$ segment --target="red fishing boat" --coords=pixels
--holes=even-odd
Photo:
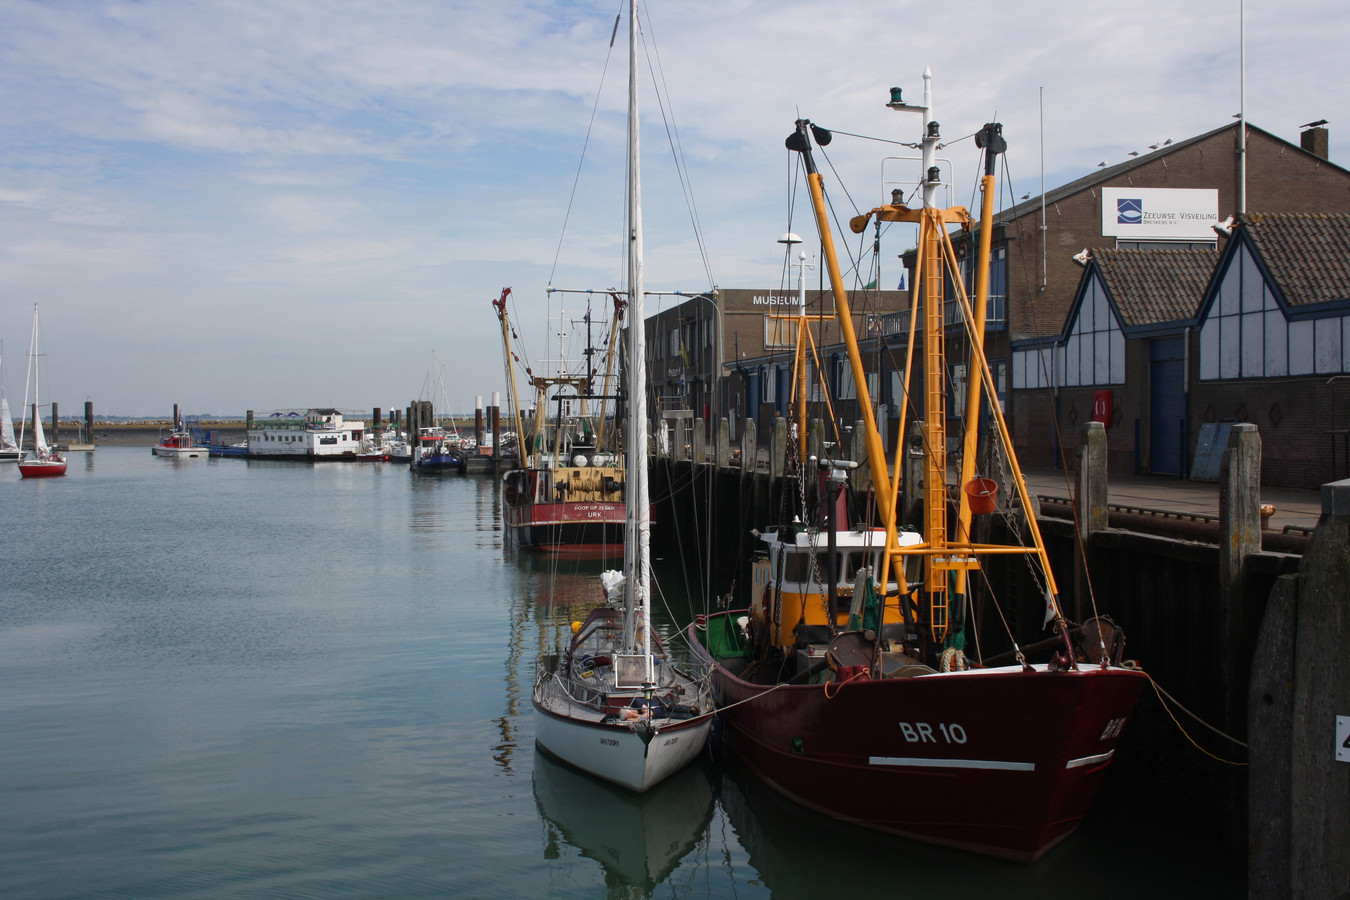
[[[506,306],[511,290],[507,287],[493,304],[501,325],[515,433],[522,436],[518,444],[521,466],[504,474],[502,486],[503,522],[509,538],[521,548],[542,556],[588,560],[619,560],[623,558],[626,520],[625,503],[628,479],[613,420],[613,403],[620,398],[609,390],[613,359],[627,301],[615,292],[603,377],[591,365],[597,350],[590,341],[591,317],[589,307],[584,318],[587,334],[582,366],[569,366],[560,359],[556,375],[536,375],[527,367],[525,371],[535,392],[534,417],[527,421],[521,414],[515,377],[516,355],[512,348],[513,333]],[[603,378],[600,391],[593,389],[599,377]]]
[[[894,90],[890,107],[923,113],[921,207],[912,209],[897,201],[852,220],[853,231],[861,234],[870,219],[918,224],[919,239],[909,347],[921,342],[923,358],[906,364],[905,398],[910,397],[909,372],[933,373],[914,388],[924,399],[921,487],[909,486],[921,503],[922,530],[901,529],[896,517],[904,452],[888,463],[867,392],[867,378],[834,248],[811,143],[828,144],[830,133],[801,120],[786,145],[803,160],[864,429],[876,520],[862,527],[849,520],[843,487],[857,476],[852,462],[823,459],[808,467],[804,448],[794,448],[801,477],[815,476],[819,516],[797,509],[798,520],[766,532],[756,561],[749,608],[701,617],[688,631],[697,656],[713,667],[715,695],[731,746],[752,771],[785,796],[828,816],[889,833],[1023,862],[1033,861],[1074,831],[1089,809],[1147,676],[1122,662],[1124,636],[1101,616],[1077,626],[1066,621],[1036,519],[1019,511],[1033,508],[997,401],[992,374],[982,351],[996,157],[1005,149],[999,124],[986,125],[976,138],[986,157],[975,298],[967,297],[949,227],[972,234],[975,223],[965,208],[937,209],[939,127],[932,120],[928,72],[923,105],[905,104]],[[980,592],[983,608],[1001,610],[1016,599],[998,597],[989,570],[1016,557],[1026,560],[1052,635],[1035,648],[1020,648],[1003,615],[1006,652],[991,652],[971,599]],[[953,423],[993,422],[996,450],[988,453],[974,427],[949,443],[945,343],[959,328],[968,349],[972,375]],[[974,540],[973,517],[994,513],[997,481],[975,474],[976,459],[1000,459],[1019,504],[1006,504],[1008,546]],[[804,342],[810,338],[803,302],[798,337],[798,385],[804,384]],[[908,409],[902,404],[899,434],[906,434]],[[967,649],[967,633],[986,639]]]

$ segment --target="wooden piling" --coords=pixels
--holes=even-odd
[[[1337,733],[1338,717],[1350,716],[1350,479],[1322,486],[1322,516],[1296,575],[1281,578],[1271,595],[1261,627],[1250,686],[1248,861],[1249,896],[1255,899],[1350,897],[1350,762],[1346,736]]]
[[[1234,424],[1220,464],[1220,523],[1219,560],[1220,604],[1217,612],[1222,624],[1219,633],[1225,650],[1220,657],[1227,694],[1224,727],[1232,734],[1246,731],[1246,688],[1249,672],[1239,661],[1250,659],[1247,623],[1249,605],[1246,596],[1245,567],[1249,557],[1262,551],[1259,514],[1260,496],[1261,443],[1255,424]]]

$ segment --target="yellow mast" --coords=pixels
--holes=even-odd
[[[521,465],[526,465],[526,457],[524,445],[524,437],[519,398],[514,365],[515,357],[511,344],[511,334],[506,307],[506,300],[511,292],[511,287],[504,287],[498,300],[492,302],[501,324],[505,363],[510,390],[510,397],[512,405],[512,415],[515,426],[517,450]],[[497,440],[500,445],[500,435]]]
[[[880,497],[890,493],[890,476],[867,389],[867,383],[845,288],[843,284],[824,203],[822,180],[811,157],[807,129],[812,127],[808,120],[798,120],[796,132],[788,140],[788,147],[803,153],[807,168],[808,183],[817,225],[821,237],[822,249],[835,298],[836,314],[845,342],[849,349],[850,365],[857,391],[858,402],[863,417],[871,478]],[[818,139],[829,132],[817,129]]]
[[[917,223],[920,229],[917,271],[922,271],[922,289],[916,282],[914,316],[923,315],[925,398],[924,542],[904,548],[898,546],[891,475],[877,432],[860,355],[828,223],[820,178],[811,156],[809,132],[823,145],[829,142],[829,133],[800,119],[786,146],[802,154],[823,249],[865,425],[870,470],[879,498],[891,498],[879,506],[888,537],[880,583],[885,584],[897,556],[920,555],[926,559],[924,589],[929,599],[929,625],[936,642],[947,638],[950,587],[963,596],[967,572],[980,567],[975,554],[1028,553],[1039,557],[1046,582],[1048,615],[1060,620],[1057,590],[1036,519],[1027,516],[1034,544],[1032,548],[974,545],[969,538],[970,511],[963,492],[958,511],[956,536],[949,536],[947,510],[945,323],[944,271],[950,275],[971,346],[972,375],[965,399],[968,431],[963,445],[961,485],[973,477],[981,390],[991,398],[991,408],[1023,509],[1031,508],[1026,486],[1012,450],[1011,439],[997,397],[982,341],[988,293],[988,266],[992,228],[993,160],[1004,148],[1000,125],[987,125],[976,142],[988,151],[980,232],[979,276],[974,310],[964,290],[947,226],[954,224],[969,230],[972,218],[964,207],[938,209],[934,201],[942,176],[934,161],[939,127],[931,120],[928,84],[932,74],[925,72],[925,103],[920,106],[903,103],[899,89],[892,89],[890,108],[924,113],[923,208],[914,210],[900,203],[879,207],[850,221],[851,231],[862,234],[870,218]],[[897,450],[895,477],[898,481],[902,450]],[[910,346],[918,323],[912,319]],[[905,437],[901,420],[901,445]]]
[[[616,346],[622,330],[622,324],[626,302],[616,292],[612,296],[614,310],[606,356],[605,372],[602,384],[601,394],[608,397],[611,393],[610,387],[613,367],[613,362],[616,357]],[[606,417],[603,413],[604,406],[597,425],[596,446],[598,452],[603,446],[603,440]]]

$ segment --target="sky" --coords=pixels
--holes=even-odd
[[[5,389],[12,407],[22,404],[34,305],[40,309],[42,403],[57,400],[68,415],[92,400],[98,415],[168,417],[175,402],[187,413],[229,415],[313,406],[404,408],[412,399],[444,399],[457,412],[505,387],[501,332],[490,303],[509,285],[521,358],[545,372],[560,353],[556,334],[584,314],[587,295],[555,292],[623,286],[626,22],[612,51],[609,40],[624,0],[383,0],[379,3],[293,0],[0,0],[0,321]],[[885,109],[891,85],[919,100],[927,67],[956,185],[951,202],[971,204],[979,159],[969,136],[987,121],[1002,121],[1009,148],[1002,204],[1067,182],[1168,138],[1179,140],[1226,125],[1240,109],[1240,0],[1141,0],[1128,4],[1061,0],[923,5],[907,0],[651,0],[644,8],[642,123],[646,287],[651,292],[783,286],[781,236],[789,227],[814,241],[813,225],[782,141],[799,115],[839,132],[915,142],[919,118]],[[1248,122],[1297,144],[1301,124],[1328,119],[1333,163],[1350,167],[1350,72],[1342,62],[1350,11],[1344,0],[1245,0],[1246,110]],[[908,149],[839,135],[826,152],[847,189],[829,189],[842,217],[884,201]],[[651,296],[647,314],[678,299]]]

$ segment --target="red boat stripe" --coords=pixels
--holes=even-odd
[[[990,769],[1012,771],[1035,771],[1035,762],[1017,762],[963,759],[913,758],[881,757],[869,757],[869,764],[878,765],[945,768]]]
[[[1071,760],[1066,763],[1065,768],[1068,769],[1104,762],[1111,759],[1115,751],[1113,750],[1103,753]]]

